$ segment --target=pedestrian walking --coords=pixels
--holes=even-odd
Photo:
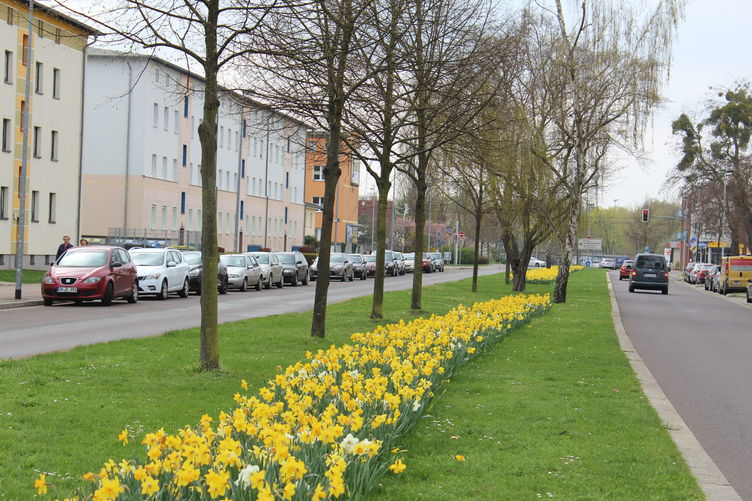
[[[70,242],[70,238],[67,234],[63,238],[63,242],[58,248],[56,256],[56,260],[69,249],[69,248],[74,247]]]

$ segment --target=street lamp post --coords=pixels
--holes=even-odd
[[[721,232],[721,236],[719,240],[719,244],[721,247],[721,264],[725,254],[725,246],[724,241],[726,232],[727,214],[727,175],[729,171],[725,169],[721,171],[723,178],[723,204],[722,217]]]

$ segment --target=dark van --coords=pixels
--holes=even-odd
[[[633,292],[637,289],[661,290],[662,294],[668,294],[668,280],[669,274],[667,264],[664,256],[655,254],[638,254],[635,259],[632,271],[630,274],[629,292]]]

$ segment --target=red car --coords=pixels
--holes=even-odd
[[[634,264],[634,260],[629,259],[624,261],[621,267],[620,266],[619,277],[620,281],[624,279],[629,279],[630,274],[632,270]]]
[[[103,306],[109,306],[114,298],[124,298],[130,303],[136,303],[138,299],[138,283],[136,267],[125,249],[111,246],[89,246],[71,248],[61,256],[44,276],[41,285],[44,306],[51,306],[55,300],[72,300],[77,303],[93,300],[101,300]]]

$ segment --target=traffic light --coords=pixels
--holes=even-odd
[[[647,223],[649,220],[649,209],[643,209],[642,214],[642,222]]]

